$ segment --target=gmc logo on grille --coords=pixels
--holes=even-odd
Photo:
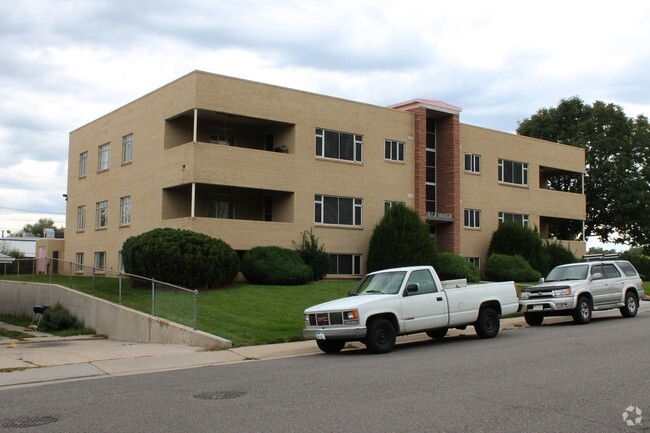
[[[317,323],[320,325],[325,325],[329,324],[329,322],[327,314],[321,314],[317,315]]]

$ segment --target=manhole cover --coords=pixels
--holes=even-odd
[[[206,400],[218,400],[233,399],[241,397],[245,395],[245,392],[237,391],[217,391],[215,392],[206,392],[194,395],[194,398]]]
[[[56,422],[60,419],[52,416],[23,416],[25,417],[9,418],[3,419],[0,425],[4,428],[27,428],[45,425]]]

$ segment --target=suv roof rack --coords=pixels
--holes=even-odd
[[[601,260],[611,260],[620,259],[620,254],[618,253],[602,253],[598,254],[594,254],[584,255],[582,261],[585,262]]]

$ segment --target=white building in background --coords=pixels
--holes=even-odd
[[[4,237],[0,239],[0,252],[4,252],[4,254],[8,254],[8,252],[14,251],[18,251],[22,253],[25,258],[35,258],[36,254],[36,243],[39,238],[33,237]]]

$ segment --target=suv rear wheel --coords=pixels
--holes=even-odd
[[[625,296],[625,306],[620,308],[620,311],[623,317],[633,317],[637,315],[639,303],[637,296],[631,291],[628,291]]]

